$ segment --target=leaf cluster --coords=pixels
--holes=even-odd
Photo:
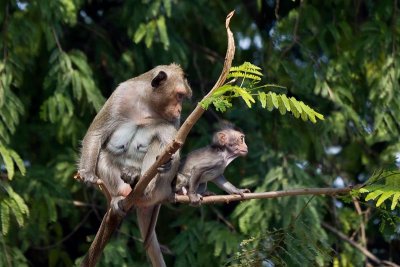
[[[11,219],[15,219],[19,227],[23,227],[28,219],[29,215],[29,209],[27,205],[23,199],[15,192],[9,184],[0,181],[0,192],[3,192],[0,196],[0,208],[1,232],[4,237],[9,233],[11,227]]]
[[[386,200],[391,201],[390,209],[393,210],[399,206],[400,192],[400,171],[395,171],[384,170],[376,172],[370,177],[366,183],[367,184],[359,189],[353,190],[355,195],[366,194],[365,201],[369,201],[371,200],[376,201],[376,207],[381,206]]]
[[[249,62],[245,62],[241,66],[232,66],[226,79],[231,79],[225,84],[218,88],[208,97],[200,103],[206,110],[210,104],[213,104],[217,111],[223,112],[232,107],[232,99],[239,97],[243,99],[247,106],[251,108],[252,104],[256,102],[253,96],[257,96],[257,98],[261,104],[262,108],[267,108],[269,112],[277,108],[282,116],[283,115],[290,111],[296,118],[300,118],[305,121],[309,120],[314,123],[316,123],[317,119],[322,120],[324,119],[323,115],[317,112],[301,101],[296,100],[293,96],[288,98],[285,94],[277,94],[274,92],[268,92],[260,91],[260,89],[269,89],[270,87],[281,88],[282,90],[283,87],[271,84],[260,85],[258,84],[261,80],[262,76],[261,68]],[[241,85],[236,85],[237,81]]]

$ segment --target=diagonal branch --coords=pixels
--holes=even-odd
[[[376,264],[380,266],[400,267],[400,266],[394,263],[389,261],[381,260],[364,247],[353,240],[352,240],[343,233],[328,224],[323,222],[322,226],[333,233],[341,239],[347,242],[362,253],[363,254],[370,260]]]

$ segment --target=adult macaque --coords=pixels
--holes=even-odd
[[[188,194],[190,201],[192,205],[199,205],[203,195],[211,194],[206,192],[207,182],[211,181],[223,190],[230,194],[238,194],[243,196],[243,194],[251,191],[247,189],[238,189],[225,178],[223,174],[225,169],[229,163],[237,157],[247,155],[248,150],[243,132],[234,128],[232,124],[227,124],[222,128],[213,134],[212,144],[206,147],[194,151],[188,154],[186,160],[182,162],[178,172],[175,190],[177,193]]]
[[[121,83],[108,99],[91,124],[83,140],[79,165],[79,173],[85,182],[96,183],[100,178],[112,196],[110,207],[120,213],[119,201],[127,196],[132,190],[130,184],[135,181],[122,181],[121,175],[128,180],[142,175],[154,162],[156,158],[166,145],[172,141],[179,125],[182,106],[182,101],[192,93],[180,65],[173,64],[159,66],[139,76]],[[144,193],[146,205],[137,208],[138,222],[142,237],[147,239],[146,250],[153,266],[165,266],[155,232],[155,225],[160,207],[159,203],[169,197],[172,191],[171,184],[179,166],[179,153],[177,152],[172,158],[167,168],[162,169],[147,187]],[[128,171],[128,175],[122,174]]]

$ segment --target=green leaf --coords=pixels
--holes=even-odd
[[[267,94],[266,97],[267,97],[266,101],[266,105],[268,110],[271,111],[274,109],[274,104],[273,106],[272,98],[271,94]]]
[[[381,195],[376,204],[377,207],[379,207],[384,201],[392,196],[395,192],[391,191],[387,192],[385,192]]]
[[[381,190],[377,190],[375,191],[374,191],[370,193],[366,196],[365,201],[373,200],[385,192]]]
[[[17,166],[22,175],[24,175],[26,174],[26,170],[25,165],[22,159],[14,150],[10,150],[10,155]]]
[[[279,109],[279,104],[277,95],[273,92],[268,93],[271,95],[271,99],[273,104],[276,109]]]
[[[278,101],[279,109],[280,114],[282,115],[286,114],[286,108],[284,104],[281,96],[279,94],[277,97]]]
[[[7,205],[5,201],[2,201],[0,207],[0,211],[1,223],[3,237],[4,235],[5,237],[8,233],[10,225],[10,209],[8,205]]]
[[[290,104],[289,100],[286,95],[282,94],[284,95],[281,95],[281,98],[284,105],[286,109],[286,110],[290,112],[291,111]]]
[[[14,163],[11,156],[9,151],[3,146],[0,145],[0,153],[2,157],[4,164],[5,165],[8,177],[11,180],[13,178],[14,174]]]
[[[163,4],[166,11],[167,17],[171,17],[172,4],[170,3],[173,1],[169,0],[163,0]]]
[[[393,197],[391,208],[391,210],[394,210],[398,203],[400,196],[400,192],[398,192],[394,194]]]
[[[145,43],[147,48],[150,48],[152,45],[153,39],[154,41],[154,37],[156,30],[156,21],[152,20],[147,24],[146,29]]]
[[[157,21],[157,25],[160,37],[160,39],[164,46],[164,49],[167,50],[169,46],[169,39],[168,37],[166,25],[165,18],[164,16],[160,16],[160,17]]]
[[[141,23],[135,33],[133,39],[134,43],[138,43],[142,40],[146,33],[147,28],[145,24],[143,23]]]
[[[265,108],[266,106],[267,97],[265,92],[258,92],[259,100],[261,102],[262,108]]]
[[[370,192],[368,189],[364,188],[360,188],[358,191],[361,193],[366,193]]]
[[[237,91],[242,98],[245,102],[248,107],[251,108],[251,103],[255,103],[255,101],[253,97],[245,90],[241,88],[237,88]]]

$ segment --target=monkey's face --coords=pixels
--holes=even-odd
[[[221,131],[217,132],[215,136],[214,135],[214,140],[213,142],[217,144],[221,147],[225,147],[229,152],[231,154],[235,156],[246,156],[248,152],[248,148],[245,142],[245,136],[242,132],[234,130],[235,129],[228,129]]]
[[[229,141],[229,144],[230,148],[235,155],[240,156],[246,156],[248,152],[248,148],[246,143],[245,142],[245,135],[242,133],[234,130]]]
[[[167,66],[163,66],[157,71],[155,76],[152,80],[151,84],[153,88],[152,99],[152,105],[157,113],[163,118],[171,122],[179,121],[182,109],[182,104],[185,99],[191,97],[192,92],[189,86],[183,71],[177,64],[172,64]]]

